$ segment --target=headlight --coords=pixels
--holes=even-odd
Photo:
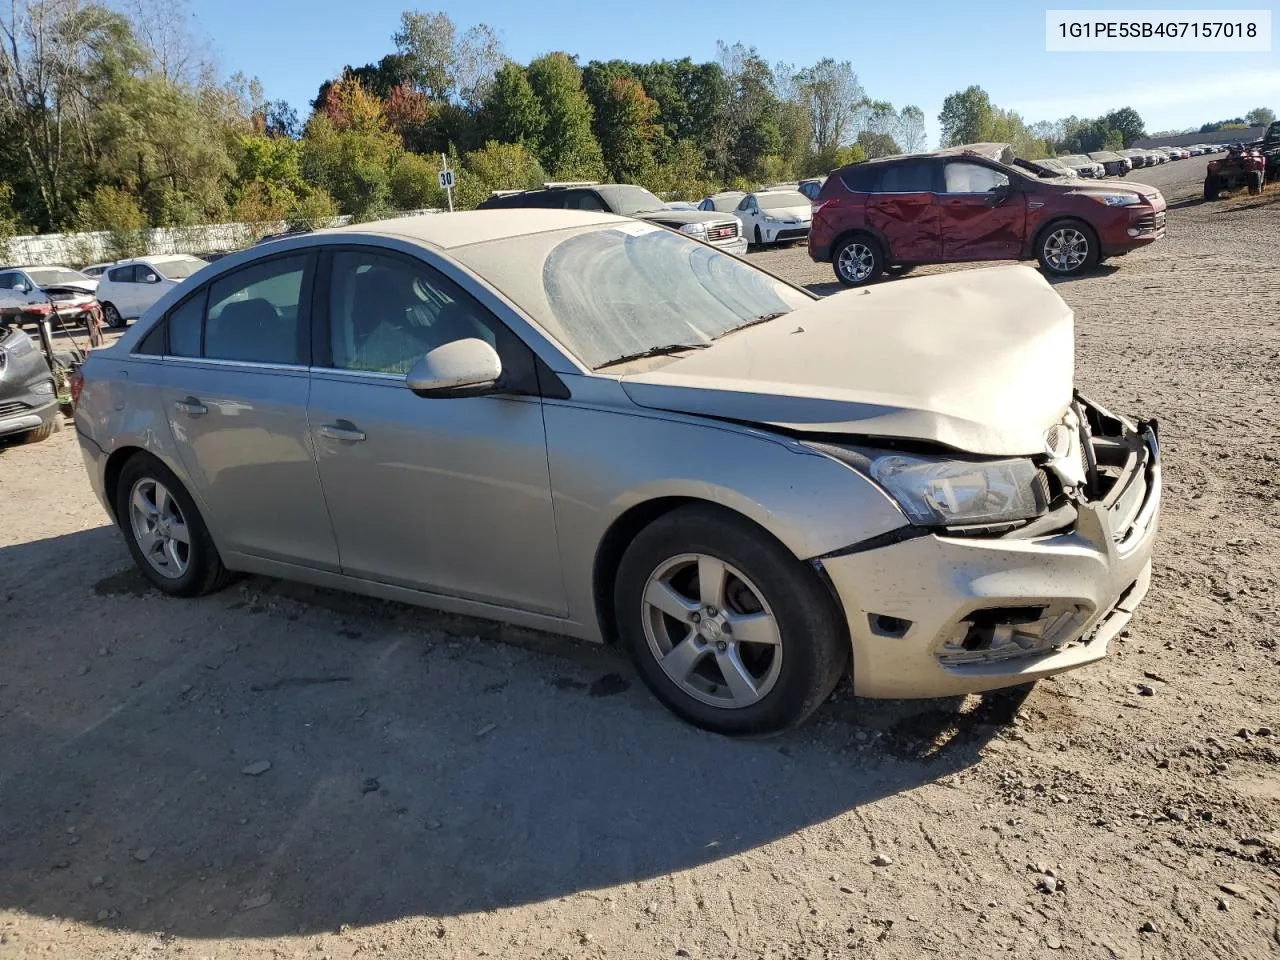
[[[972,462],[930,458],[893,453],[876,457],[870,464],[870,474],[900,506],[913,523],[920,525],[956,525],[1013,522],[1038,516],[1046,506],[1038,492],[1038,470],[1031,461],[1023,459]]]
[[[679,232],[698,238],[705,238],[707,234],[707,228],[705,223],[692,223],[683,225],[679,228]]]
[[[774,223],[778,222],[779,218],[771,215],[765,215],[763,219],[769,223]]]
[[[1099,195],[1094,194],[1090,197],[1098,202],[1103,203],[1109,206],[1121,207],[1140,204],[1141,198],[1135,194]]]

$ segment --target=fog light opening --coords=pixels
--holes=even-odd
[[[869,625],[872,632],[878,635],[893,638],[901,638],[905,636],[914,622],[891,615],[868,614]]]
[[[957,664],[990,661],[1043,654],[1057,651],[1079,619],[1080,607],[1050,609],[1046,606],[993,608],[975,612],[959,623],[937,654],[942,663]]]

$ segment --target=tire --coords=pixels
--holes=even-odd
[[[101,304],[103,313],[103,317],[108,327],[115,329],[123,328],[127,325],[127,321],[122,317],[116,307],[111,302],[105,302]]]
[[[1037,237],[1036,248],[1037,258],[1043,271],[1049,275],[1063,277],[1080,275],[1096,266],[1100,255],[1099,243],[1095,231],[1084,221],[1070,219],[1053,222]]]
[[[863,286],[878,280],[884,271],[884,255],[879,245],[873,238],[862,235],[855,235],[839,242],[833,253],[832,264],[838,281],[845,287],[856,287]]]
[[[689,505],[666,514],[641,531],[627,549],[620,564],[614,594],[618,634],[629,649],[643,680],[656,697],[677,715],[700,728],[728,735],[761,735],[777,733],[801,723],[832,692],[850,658],[850,649],[835,602],[814,573],[770,536],[731,511],[708,505]],[[716,574],[718,586],[701,597],[702,570]],[[655,596],[665,598],[662,610],[648,599]],[[768,638],[768,642],[741,639],[748,635]]]
[[[760,228],[757,224],[754,228],[754,244],[757,249],[763,249],[764,245]]]
[[[22,444],[37,443],[45,440],[61,429],[60,421],[54,419],[32,430],[27,431],[17,436],[16,442]]]
[[[114,498],[116,516],[134,560],[142,574],[160,591],[177,597],[194,597],[221,589],[231,581],[232,576],[225,568],[194,501],[176,476],[158,460],[141,453],[129,460],[121,470]],[[176,543],[173,553],[165,543],[150,551],[169,567],[165,573],[148,557],[140,541],[140,529],[135,520],[132,502],[136,491],[151,503],[164,519],[164,526],[176,535],[179,520],[184,527],[187,538],[184,549],[179,536],[170,538]],[[163,504],[156,485],[164,489],[167,495]],[[174,505],[178,508],[176,514],[169,508]]]
[[[1256,195],[1262,192],[1264,184],[1264,174],[1258,171],[1250,172],[1248,184],[1248,193],[1252,195]]]
[[[1203,197],[1206,202],[1214,201],[1217,199],[1219,191],[1216,178],[1205,178],[1203,190]]]

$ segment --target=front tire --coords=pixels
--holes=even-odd
[[[137,455],[127,462],[120,473],[115,493],[116,516],[134,560],[144,576],[162,592],[179,597],[194,597],[220,589],[231,580],[196,505],[178,478],[158,460],[148,455]]]
[[[674,713],[701,728],[728,735],[774,734],[800,723],[832,692],[849,660],[849,647],[833,600],[812,571],[768,535],[731,511],[705,504],[678,508],[642,530],[629,547],[619,567],[614,596],[618,631],[648,688]]]
[[[119,312],[115,305],[109,302],[104,302],[102,305],[103,316],[105,321],[110,328],[117,329],[122,328],[126,326],[126,322]]]
[[[762,234],[760,227],[757,224],[754,228],[754,244],[757,249],[761,251],[764,247],[764,244]]]
[[[1203,193],[1203,198],[1205,202],[1216,201],[1219,192],[1218,183],[1216,178],[1211,177],[1204,180]]]
[[[841,242],[836,249],[832,258],[833,269],[839,282],[845,287],[858,287],[874,282],[884,271],[884,256],[877,242],[869,237],[863,236],[854,236]]]
[[[1050,275],[1062,277],[1076,276],[1093,268],[1099,262],[1100,250],[1096,234],[1088,224],[1078,220],[1064,220],[1052,224],[1040,235],[1036,246],[1038,259],[1042,269]]]
[[[1264,173],[1257,171],[1250,173],[1248,185],[1248,193],[1252,195],[1256,195],[1262,192],[1264,184]]]

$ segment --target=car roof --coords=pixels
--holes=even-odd
[[[371,234],[406,239],[444,249],[577,227],[618,223],[634,223],[632,219],[609,214],[583,211],[537,208],[501,208],[497,209],[420,215],[359,224],[316,231],[316,235]]]

